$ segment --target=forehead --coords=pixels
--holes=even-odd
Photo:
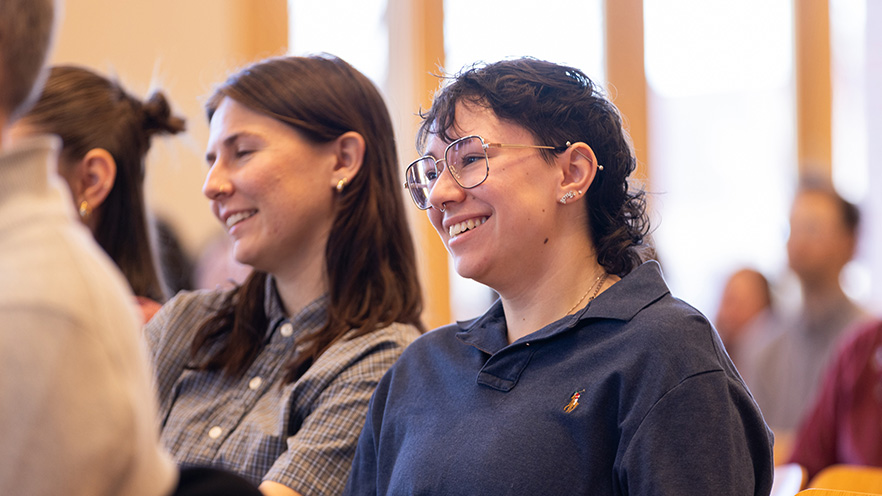
[[[532,143],[533,139],[529,132],[521,126],[500,119],[492,109],[488,107],[467,102],[459,101],[455,107],[455,119],[452,126],[447,130],[433,129],[426,139],[426,152],[434,154],[443,152],[447,145],[454,140],[467,136],[476,135],[480,136],[487,142],[520,143],[527,144]]]
[[[791,214],[792,218],[797,219],[837,220],[842,218],[841,210],[836,200],[829,195],[822,192],[814,191],[805,191],[798,194],[795,199],[792,207]]]
[[[231,98],[225,97],[221,101],[213,115],[209,124],[209,147],[219,145],[221,141],[229,136],[247,132],[254,134],[270,135],[280,133],[287,134],[293,131],[289,126],[269,116],[253,110]]]

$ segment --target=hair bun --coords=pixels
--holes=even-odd
[[[142,107],[144,115],[144,129],[150,135],[163,133],[176,134],[185,130],[185,119],[172,115],[170,106],[164,94],[160,91],[156,91],[143,103]]]

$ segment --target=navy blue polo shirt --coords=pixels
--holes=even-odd
[[[508,345],[503,309],[499,301],[480,318],[434,330],[412,343],[378,385],[361,435],[346,494],[450,494],[501,495],[524,494],[657,495],[768,495],[773,480],[772,436],[748,390],[731,363],[714,329],[700,312],[671,295],[654,261],[640,266],[579,311]]]

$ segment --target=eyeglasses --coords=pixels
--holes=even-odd
[[[424,210],[430,208],[429,196],[437,180],[444,168],[443,162],[457,184],[464,189],[469,189],[477,187],[487,179],[489,172],[489,159],[486,150],[491,147],[502,148],[524,148],[545,149],[561,151],[570,146],[569,142],[563,147],[493,143],[487,143],[479,136],[473,135],[457,139],[448,145],[445,150],[443,159],[436,159],[430,155],[423,156],[408,165],[405,174],[404,188],[409,190],[414,202],[419,209]]]

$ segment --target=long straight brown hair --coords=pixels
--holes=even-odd
[[[166,300],[166,292],[158,270],[144,194],[145,160],[154,135],[179,133],[185,129],[184,120],[172,114],[170,106],[163,92],[157,90],[144,101],[130,94],[118,83],[86,68],[75,66],[57,66],[52,68],[39,99],[32,109],[22,117],[22,121],[44,132],[59,135],[63,142],[61,168],[67,163],[79,162],[92,149],[103,148],[111,154],[117,166],[113,186],[101,205],[95,207],[94,214],[99,218],[93,234],[98,243],[113,260],[129,282],[134,294],[162,302]]]
[[[362,168],[336,198],[333,223],[325,251],[325,260],[329,298],[326,324],[317,332],[300,338],[305,351],[288,363],[286,381],[294,381],[334,342],[352,329],[358,329],[351,337],[363,335],[397,322],[411,324],[424,331],[421,321],[422,298],[416,270],[415,250],[407,224],[399,180],[398,163],[391,120],[382,97],[371,81],[343,60],[328,54],[305,57],[279,57],[265,60],[240,70],[214,91],[206,106],[209,121],[224,98],[230,98],[254,111],[267,115],[291,126],[316,144],[327,143],[350,131],[361,133],[366,145]],[[267,322],[264,307],[267,274],[256,271],[231,293],[221,307],[201,325],[192,343],[191,354],[195,358],[208,349],[215,350],[199,366],[204,370],[221,370],[230,375],[242,374],[262,349]]]

